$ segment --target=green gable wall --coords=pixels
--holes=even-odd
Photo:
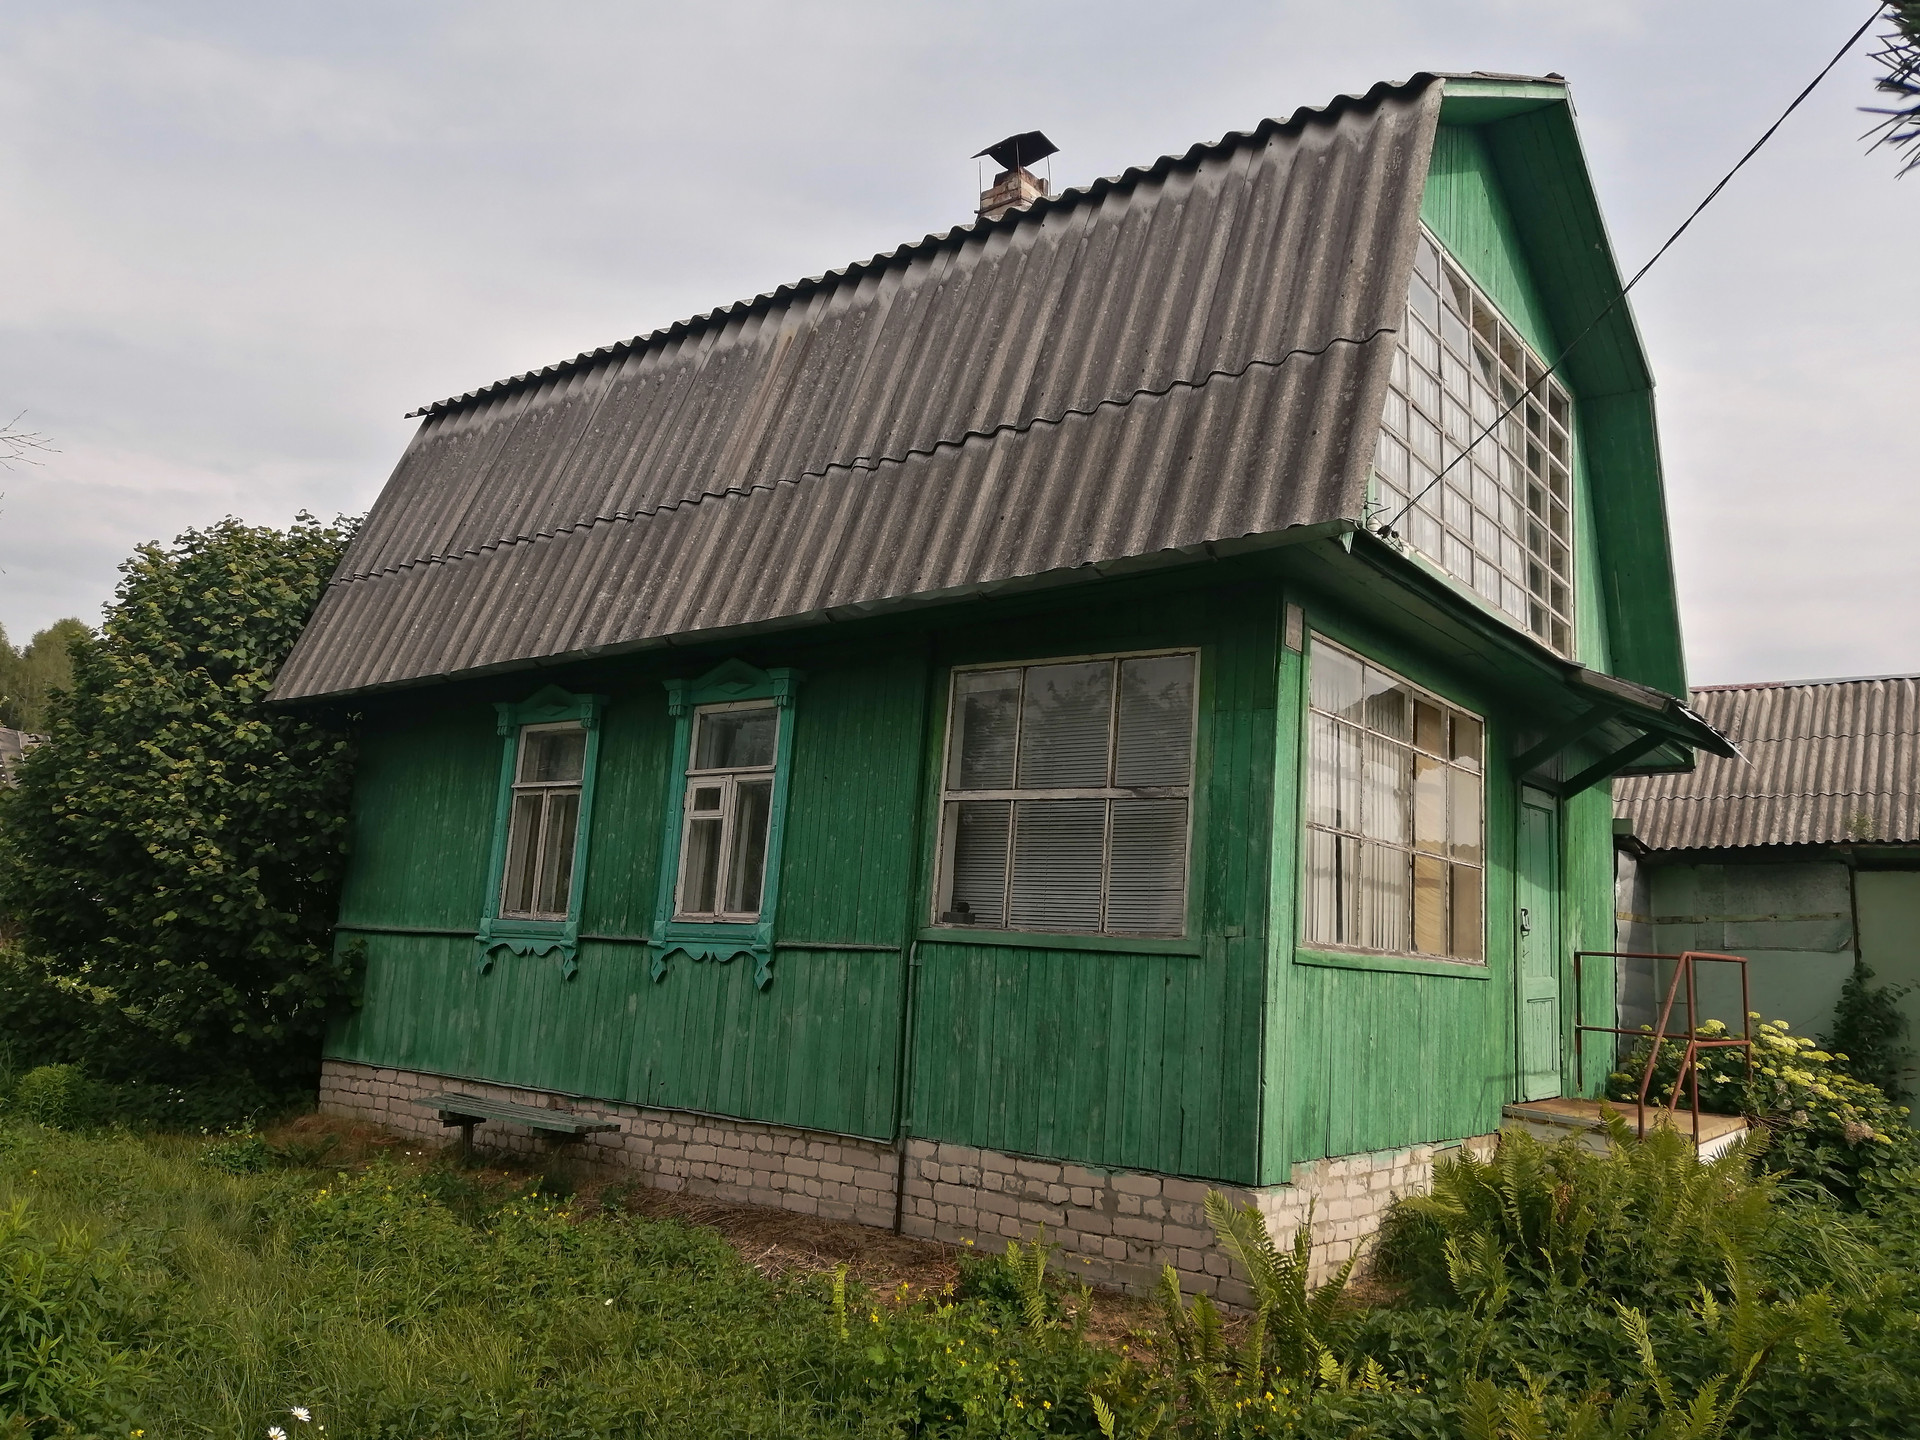
[[[1422,215],[1486,288],[1536,344],[1545,336],[1567,345],[1582,335],[1563,368],[1578,407],[1585,487],[1598,546],[1593,582],[1604,614],[1612,671],[1682,698],[1687,692],[1652,394],[1652,379],[1628,304],[1607,310],[1622,284],[1562,86],[1449,79]],[[1513,268],[1499,256],[1510,243],[1527,264]],[[1530,296],[1515,272],[1521,268],[1533,278]]]
[[[1437,130],[1422,207],[1422,219],[1461,266],[1482,287],[1538,354],[1551,363],[1566,339],[1556,335],[1509,208],[1491,150],[1480,128],[1443,124]],[[1600,544],[1591,492],[1591,469],[1586,456],[1586,435],[1592,422],[1570,372],[1563,375],[1575,404],[1573,472],[1575,540],[1575,625],[1578,659],[1592,668],[1612,672]]]

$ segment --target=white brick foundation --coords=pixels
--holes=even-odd
[[[999,1244],[1008,1238],[1029,1238],[1041,1223],[1062,1248],[1055,1267],[1095,1282],[1139,1291],[1157,1285],[1163,1265],[1173,1264],[1187,1289],[1241,1303],[1246,1295],[1206,1223],[1201,1207],[1208,1188],[1219,1188],[1238,1204],[1256,1204],[1283,1245],[1313,1210],[1315,1279],[1320,1278],[1357,1251],[1395,1197],[1427,1189],[1435,1158],[1452,1146],[1431,1144],[1296,1165],[1290,1185],[1248,1189],[1135,1171],[1110,1171],[927,1140],[909,1139],[901,1222],[904,1233],[954,1243]],[[888,1144],[755,1122],[597,1101],[329,1059],[322,1067],[320,1109],[443,1142],[449,1133],[417,1098],[449,1090],[594,1115],[621,1128],[564,1142],[523,1127],[490,1121],[479,1134],[486,1148],[527,1156],[556,1155],[660,1188],[890,1228],[895,1223],[899,1152]],[[1492,1142],[1488,1135],[1465,1142],[1477,1149]]]

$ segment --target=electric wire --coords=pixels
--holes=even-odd
[[[1886,7],[1883,0],[1852,35],[1689,214],[1657,250],[1561,352],[1534,383],[1522,389],[1519,395],[1437,471],[1433,478],[1374,532],[1384,538],[1394,538],[1397,523],[1483,440],[1497,432],[1502,424],[1527,400],[1544,391],[1546,380],[1557,372],[1576,348],[1617,309],[1631,291],[1729,184],[1736,174],[1753,158],[1880,17]]]

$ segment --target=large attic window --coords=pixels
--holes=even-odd
[[[1535,352],[1423,229],[1375,458],[1375,500],[1382,517],[1397,515],[1412,495],[1420,497],[1397,527],[1411,546],[1563,656],[1573,653],[1571,401]],[[1472,442],[1524,393],[1528,397],[1494,432]],[[1450,464],[1444,480],[1432,486],[1435,475]],[[1451,464],[1471,444],[1471,457]]]

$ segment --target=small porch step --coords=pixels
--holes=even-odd
[[[1606,1144],[1600,1118],[1606,1110],[1620,1115],[1631,1128],[1636,1122],[1636,1108],[1631,1103],[1571,1098],[1555,1098],[1505,1105],[1502,1113],[1506,1122],[1550,1142],[1578,1134],[1592,1149],[1603,1150]],[[1702,1112],[1699,1117],[1698,1157],[1703,1161],[1714,1160],[1740,1141],[1749,1128],[1744,1117]],[[1648,1128],[1671,1125],[1689,1140],[1694,1136],[1693,1115],[1685,1110],[1671,1115],[1662,1106],[1648,1105],[1646,1112]]]

